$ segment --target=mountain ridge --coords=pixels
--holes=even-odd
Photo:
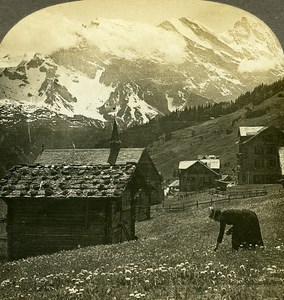
[[[236,27],[222,36],[216,34],[202,25],[184,17],[166,21],[157,27],[144,24],[114,20],[100,19],[76,29],[77,44],[68,49],[62,49],[50,55],[37,54],[32,58],[22,62],[17,66],[3,69],[0,75],[0,98],[37,103],[44,105],[55,112],[65,114],[71,117],[78,114],[98,120],[103,124],[109,121],[115,108],[119,121],[125,128],[131,126],[144,123],[155,117],[188,107],[223,101],[230,101],[260,83],[270,83],[280,78],[283,73],[283,52],[272,32],[262,22],[256,23],[253,19],[243,18]],[[142,37],[137,37],[140,32]]]

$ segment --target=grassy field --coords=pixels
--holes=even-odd
[[[259,216],[265,248],[256,250],[232,252],[230,248],[230,237],[226,236],[218,251],[213,251],[219,228],[219,224],[207,218],[207,206],[195,208],[186,212],[171,213],[167,212],[155,212],[151,220],[138,223],[137,228],[138,241],[125,242],[121,244],[92,247],[57,253],[49,256],[44,256],[6,263],[1,266],[0,277],[0,299],[107,299],[112,300],[139,299],[239,299],[284,299],[284,191],[276,189],[267,196],[251,199],[239,200],[229,203],[220,204],[220,208],[246,208],[254,210]]]

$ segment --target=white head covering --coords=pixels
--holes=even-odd
[[[209,207],[208,210],[208,216],[209,218],[213,218],[214,217],[214,213],[215,211],[213,207]]]
[[[209,219],[210,218],[215,219],[215,217],[219,217],[221,213],[221,210],[219,209],[217,209],[213,207],[209,207],[208,212]]]

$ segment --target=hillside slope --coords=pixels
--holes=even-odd
[[[138,241],[126,242],[122,244],[99,246],[62,252],[51,255],[27,259],[1,265],[0,274],[0,299],[75,299],[94,300],[103,299],[107,300],[138,299],[152,300],[179,299],[282,299],[284,291],[284,272],[283,267],[284,261],[283,192],[279,193],[277,185],[274,192],[265,197],[256,198],[252,201],[238,200],[223,204],[220,208],[244,208],[254,210],[259,217],[264,242],[266,248],[262,250],[231,252],[230,237],[226,236],[217,253],[212,251],[218,235],[219,224],[207,218],[207,207],[194,208],[190,211],[181,213],[161,213],[154,215],[151,220],[138,223],[137,228]]]
[[[254,106],[250,104],[239,110],[233,113],[209,120],[205,122],[173,132],[170,140],[166,141],[162,139],[153,143],[149,146],[149,150],[154,162],[163,175],[165,180],[173,180],[174,171],[178,168],[179,161],[186,160],[197,159],[198,155],[214,154],[221,157],[221,169],[224,174],[234,174],[237,164],[238,145],[236,143],[238,140],[238,126],[263,126],[274,125],[284,129],[284,93],[277,93],[277,94],[258,105]]]

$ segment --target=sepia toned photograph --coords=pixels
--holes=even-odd
[[[4,0],[0,7],[0,125],[0,299],[52,299],[115,300],[138,299],[152,300],[213,299],[228,300],[241,299],[284,299],[284,33],[281,27],[284,17],[284,8],[278,0],[258,2],[253,0],[241,4],[237,1],[173,0],[90,0],[74,1],[54,0],[41,2],[13,0],[13,6]]]

